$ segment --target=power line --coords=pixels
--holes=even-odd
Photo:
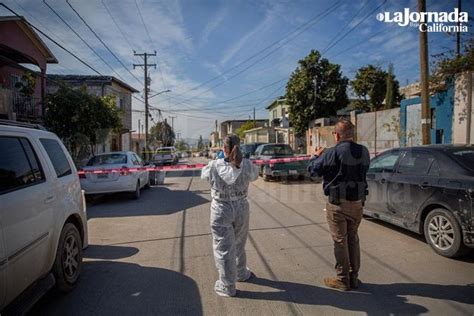
[[[264,86],[246,93],[236,96],[226,100],[213,103],[209,104],[212,105],[217,105],[225,103],[229,101],[235,100],[246,96],[265,89],[269,87],[277,84],[288,79],[285,77],[281,79]],[[198,111],[199,111],[199,108],[194,108]]]
[[[366,0],[364,4],[356,13],[352,18],[352,19],[347,22],[338,32],[332,39],[328,44],[324,50],[323,48],[323,52],[333,43],[342,32],[342,31],[350,25],[360,13],[370,2],[369,0]]]
[[[369,37],[359,42],[355,43],[355,44],[344,49],[333,55],[331,55],[331,58],[334,58],[356,47],[367,43],[367,40],[369,40],[375,37],[376,36],[389,31],[391,29],[382,29],[381,31],[376,33]],[[398,34],[395,34],[395,36],[398,36]]]
[[[52,38],[47,34],[29,22],[25,20],[23,21],[44,36],[49,40],[62,49],[68,53],[84,65],[96,73],[101,76],[103,76],[103,74],[101,73],[86,62],[75,54]],[[1,7],[2,6],[19,18],[23,18],[3,3],[0,3]]]
[[[153,41],[151,37],[145,22],[144,21],[141,11],[138,4],[137,0],[135,0],[135,4],[137,8],[139,15],[141,21],[144,27],[144,28],[149,40],[151,45]]]
[[[88,44],[80,34],[77,33],[75,29],[60,16],[58,12],[51,7],[46,1],[47,0],[43,0],[43,3],[61,20],[78,38],[103,62],[111,69],[113,73],[115,73],[118,77],[124,81],[125,81],[113,68],[106,60],[97,53],[95,49]]]
[[[28,13],[31,18],[38,22],[39,25],[43,27],[43,29],[47,30],[50,34],[54,34],[54,32],[53,32],[46,26],[37,18],[26,10],[17,0],[14,0],[15,4],[21,9],[22,9],[25,14]],[[56,36],[63,45],[66,45],[62,39],[58,36],[56,34]]]
[[[127,36],[126,36],[122,30],[119,26],[116,20],[107,6],[104,0],[101,0],[102,5],[103,5],[106,10],[108,14],[111,18],[113,22],[121,34],[124,39],[125,39],[129,46],[132,51],[133,51],[133,47]]]
[[[374,13],[388,1],[386,0],[384,0],[382,3],[375,8],[360,21],[352,27],[342,36],[337,40],[335,41],[328,47],[323,51],[321,55],[325,54],[326,53],[338,43],[342,40],[349,34],[353,31],[361,24],[366,21],[368,17],[373,16]]]
[[[325,17],[331,13],[341,4],[339,0],[337,2],[322,12],[318,14],[292,31],[282,38],[276,41],[234,66],[226,70],[220,74],[202,83],[197,86],[190,89],[184,93],[195,90],[223,76],[233,70],[239,67],[249,61],[253,59],[267,50],[277,45],[285,40],[285,39],[290,38],[290,39],[274,49],[270,53],[259,59],[255,62],[241,71],[229,78],[225,81],[206,90],[192,97],[195,97],[201,95],[206,92],[224,83],[242,73],[269,56],[274,53],[279,49],[290,42],[295,38],[319,22]]]
[[[141,84],[143,84],[143,82],[131,72],[128,68],[115,54],[98,35],[92,28],[82,17],[75,9],[69,1],[70,0],[66,0],[66,2],[75,13],[80,19],[88,28],[101,43],[109,52],[123,67],[131,76]]]

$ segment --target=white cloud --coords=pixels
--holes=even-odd
[[[261,36],[271,27],[275,20],[276,20],[281,16],[280,11],[280,6],[278,2],[272,7],[265,10],[264,17],[261,22],[246,34],[242,37],[233,45],[226,50],[223,55],[220,61],[221,64],[224,65],[238,53],[247,43],[251,39],[258,34]]]
[[[213,18],[211,18],[209,22],[206,25],[203,31],[201,38],[201,45],[202,45],[208,42],[209,37],[211,33],[217,29],[225,19],[228,13],[228,7],[224,6],[223,5],[216,13]]]

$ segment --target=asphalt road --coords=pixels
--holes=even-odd
[[[225,299],[214,294],[213,286],[217,276],[212,255],[209,221],[209,185],[199,178],[200,171],[169,172],[164,184],[142,192],[140,200],[134,201],[121,194],[99,197],[93,200],[88,206],[90,246],[86,251],[80,284],[73,292],[65,296],[51,293],[39,302],[30,314],[57,315],[171,315],[178,314],[201,315],[278,315],[361,314],[384,315],[403,314],[474,315],[474,254],[459,260],[448,259],[435,254],[421,237],[372,219],[364,219],[360,229],[362,256],[361,280],[365,283],[358,291],[342,292],[325,288],[322,282],[323,277],[333,275],[333,248],[325,219],[324,202],[320,184],[309,182],[265,183],[260,179],[250,186],[251,226],[247,248],[248,264],[257,277],[253,282],[238,284],[238,297]]]

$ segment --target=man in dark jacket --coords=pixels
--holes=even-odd
[[[336,278],[324,278],[324,284],[329,287],[347,291],[360,285],[358,274],[360,266],[360,253],[358,233],[358,228],[362,219],[363,205],[367,192],[366,174],[370,163],[370,157],[367,148],[354,142],[354,126],[349,120],[341,119],[337,123],[333,132],[337,145],[329,149],[317,148],[315,157],[311,159],[308,169],[311,176],[322,176],[324,193],[328,198],[326,209],[327,220],[334,243],[334,250],[336,261]]]

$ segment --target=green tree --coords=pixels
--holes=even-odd
[[[189,144],[188,144],[183,140],[178,140],[180,141],[176,141],[175,145],[176,149],[180,151],[184,151],[189,150]]]
[[[20,81],[15,83],[15,87],[23,97],[29,97],[33,96],[35,90],[36,84],[36,78],[31,71],[26,71],[22,76]]]
[[[204,150],[204,149],[206,146],[205,147],[204,142],[202,138],[202,135],[199,135],[198,146],[198,151]]]
[[[202,151],[204,148],[205,147],[203,141],[202,135],[200,135],[199,138],[197,146],[198,151]]]
[[[387,78],[387,73],[377,66],[372,65],[368,65],[358,69],[354,80],[351,81],[351,86],[355,94],[361,99],[356,102],[355,105],[358,109],[374,111],[380,109],[386,94],[387,83],[386,76]]]
[[[175,134],[172,128],[168,123],[166,119],[164,121],[156,123],[151,129],[150,132],[151,138],[161,144],[161,146],[173,146],[173,145],[175,141]]]
[[[468,71],[474,71],[474,39],[470,39],[465,45],[463,50],[458,56],[451,50],[439,54],[433,55],[432,70],[432,74],[430,78],[430,88],[432,92],[437,92],[445,89],[445,82],[453,79],[456,74]]]
[[[399,92],[399,82],[395,79],[395,75],[393,73],[393,65],[389,64],[388,73],[377,66],[369,65],[359,68],[354,80],[351,81],[351,86],[354,92],[360,99],[354,102],[354,107],[365,111],[375,111],[382,108],[389,109],[399,106],[402,97]],[[383,102],[385,99],[385,106],[383,106]]]
[[[82,155],[86,156],[94,153],[96,144],[103,142],[110,132],[119,132],[122,126],[120,114],[120,110],[117,109],[114,96],[99,97],[88,94],[85,86],[78,89],[73,89],[66,85],[61,85],[56,93],[48,95],[45,102],[46,108],[44,119],[45,124],[49,129],[57,134],[63,141],[75,160],[83,158]]]
[[[309,122],[313,119],[328,116],[335,115],[338,109],[344,108],[348,103],[346,91],[348,79],[341,74],[340,65],[330,63],[326,58],[321,58],[321,54],[317,50],[312,50],[308,56],[298,62],[300,64],[292,74],[286,87],[286,99],[290,106],[290,122],[294,128],[297,136],[303,136],[308,127]]]
[[[249,120],[245,122],[241,127],[236,130],[236,133],[242,140],[245,136],[245,131],[255,128],[256,126],[255,122],[253,120]]]

